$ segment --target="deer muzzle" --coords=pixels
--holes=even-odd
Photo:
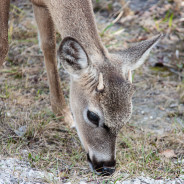
[[[89,154],[87,154],[87,160],[92,171],[93,173],[94,171],[97,175],[108,176],[114,173],[115,171],[115,169],[116,161],[113,159],[107,162],[108,161],[104,162],[98,162],[95,160],[92,161],[89,156]]]

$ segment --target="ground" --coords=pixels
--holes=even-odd
[[[58,117],[53,114],[50,104],[48,82],[42,54],[37,39],[37,30],[30,1],[13,0],[11,6],[9,25],[9,52],[5,62],[0,70],[0,168],[0,183],[78,183],[84,181],[90,183],[138,183],[165,183],[184,182],[184,86],[184,27],[184,3],[179,0],[170,0],[166,1],[160,0],[143,1],[139,0],[134,1],[112,0],[94,0],[94,9],[99,33],[105,46],[110,50],[115,50],[126,48],[135,42],[144,40],[160,33],[164,33],[165,37],[153,50],[145,64],[133,73],[133,82],[136,87],[136,92],[133,99],[133,114],[129,124],[123,127],[118,137],[117,150],[117,168],[115,174],[110,177],[99,177],[91,172],[86,161],[86,156],[75,130],[71,129],[62,123],[63,117]],[[66,99],[68,102],[69,78],[61,66],[58,66]],[[57,34],[57,44],[61,41],[59,34]]]

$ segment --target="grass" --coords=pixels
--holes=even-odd
[[[132,133],[127,132],[127,136],[126,139],[123,135],[123,140],[127,140],[128,140],[127,148],[121,153],[123,160],[120,161],[120,163],[124,163],[125,167],[126,165],[125,171],[128,169],[131,175],[137,174],[135,175],[141,175],[141,173],[143,173],[150,176],[155,179],[168,177],[168,176],[172,178],[176,177],[176,173],[180,173],[182,168],[181,164],[180,164],[179,168],[177,164],[173,164],[172,159],[166,159],[159,155],[163,150],[170,149],[174,149],[175,152],[179,152],[184,149],[182,148],[184,143],[180,144],[176,142],[174,144],[174,140],[177,136],[177,133],[181,136],[181,140],[183,135],[182,132],[175,132],[169,134],[173,137],[169,140],[169,135],[164,136],[157,136],[142,132],[143,131],[134,130],[133,128],[134,134],[135,132],[136,136]],[[180,152],[178,156],[181,160],[183,156]],[[171,142],[167,144],[167,142],[172,140],[173,144],[170,144]],[[163,144],[164,141],[166,144]]]
[[[5,83],[5,85],[4,89],[1,90],[0,93],[1,91],[0,98],[4,99],[9,98],[9,92],[7,83]]]
[[[102,183],[115,183],[144,174],[155,179],[166,178],[176,178],[183,174],[183,167],[180,161],[184,158],[184,133],[182,128],[173,120],[173,125],[174,129],[163,135],[156,135],[138,128],[130,125],[123,127],[118,137],[117,146],[117,168],[115,174],[110,177],[100,177],[91,172],[86,161],[86,155],[81,145],[75,130],[71,130],[67,126],[62,124],[63,117],[56,117],[52,112],[50,105],[48,84],[43,62],[43,56],[37,56],[40,51],[38,47],[32,48],[37,43],[36,38],[36,29],[32,26],[33,30],[29,33],[23,31],[18,34],[13,34],[13,27],[14,21],[10,22],[9,36],[10,40],[10,52],[5,65],[0,74],[0,155],[7,157],[16,157],[22,160],[28,161],[32,167],[50,172],[54,174],[54,176],[59,177],[62,182],[69,181],[76,183],[84,179],[89,182]],[[176,158],[166,158],[159,154],[168,149],[175,151]],[[15,17],[15,21],[19,19],[23,20],[25,13],[21,11],[14,6],[11,7],[16,11]],[[26,132],[21,138],[15,133],[21,126],[26,126]],[[107,24],[101,33],[106,36],[101,39],[108,39],[108,31],[110,31],[111,24]],[[173,14],[168,14],[165,20],[171,28],[173,22]],[[68,88],[67,81],[62,81],[62,85],[66,98],[68,95]],[[47,183],[57,183],[53,178],[44,178]],[[27,49],[31,51],[31,56],[26,52],[21,56],[18,54]],[[177,88],[183,89],[183,83]],[[30,56],[32,63],[29,65]],[[180,99],[183,100],[183,92]],[[176,117],[180,116],[176,114]]]
[[[27,113],[28,118],[22,115],[18,109],[13,115],[17,122],[13,121],[13,117],[6,116],[7,109],[0,112],[5,117],[1,118],[0,141],[1,139],[0,148],[0,155],[6,155],[10,157],[18,157],[29,162],[31,166],[40,169],[45,170],[52,173],[63,181],[69,181],[74,182],[79,181],[83,178],[87,178],[88,181],[98,181],[108,183],[116,183],[116,181],[134,177],[141,175],[143,173],[147,176],[157,179],[164,178],[175,178],[183,174],[181,163],[179,161],[183,159],[184,151],[183,132],[178,128],[168,134],[160,136],[145,132],[137,128],[130,126],[125,126],[121,131],[118,138],[117,153],[117,172],[110,178],[99,177],[93,174],[89,169],[86,160],[86,156],[82,148],[76,132],[67,128],[47,109],[36,113],[34,112],[35,104],[33,106],[23,110]],[[167,159],[160,155],[161,151],[173,148],[178,158],[173,158]],[[23,125],[27,126],[26,134],[22,137],[18,137],[15,133],[14,130]],[[27,150],[26,154],[21,151]],[[75,173],[75,178],[72,177]]]

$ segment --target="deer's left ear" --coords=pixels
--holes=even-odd
[[[128,72],[136,69],[142,65],[149,54],[151,50],[160,40],[163,36],[161,35],[157,35],[159,36],[156,36],[151,39],[144,41],[140,42],[136,44],[132,47],[129,48],[125,50],[120,53],[120,56],[122,59],[123,60],[122,67],[124,73],[128,73]]]
[[[71,37],[67,37],[63,39],[59,48],[58,53],[59,59],[60,59],[63,66],[68,73],[73,76],[76,77],[80,76],[83,71],[87,68],[89,64],[88,62],[88,58],[87,54],[84,49],[79,43],[78,41]]]

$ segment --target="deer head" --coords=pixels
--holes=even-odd
[[[73,38],[67,37],[63,40],[58,51],[59,57],[65,69],[71,76],[70,97],[70,105],[79,137],[84,148],[87,154],[87,158],[91,168],[97,172],[106,175],[111,174],[115,171],[116,145],[116,138],[119,131],[123,125],[129,121],[132,111],[132,98],[134,91],[135,91],[131,81],[131,71],[141,66],[152,48],[159,40],[161,36],[157,36],[149,40],[138,43],[132,47],[117,53],[108,54],[104,55],[101,61],[97,61],[99,57],[90,56],[79,42]]]

